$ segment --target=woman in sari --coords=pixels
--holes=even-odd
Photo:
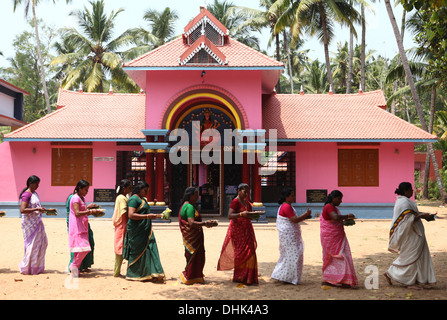
[[[252,209],[252,205],[248,200],[248,196],[249,188],[247,184],[241,183],[238,187],[238,196],[231,202],[228,217],[230,221],[229,227],[224,241],[220,257],[218,263],[217,270],[222,271],[234,269],[233,278],[233,282],[237,282],[250,285],[253,284],[258,284],[258,275],[256,251],[257,243],[253,227],[250,219],[253,214]]]
[[[130,194],[132,190],[132,185],[130,180],[124,179],[121,180],[117,191],[117,195],[115,203],[114,212],[112,219],[112,222],[115,228],[114,239],[115,264],[114,269],[114,277],[119,277],[120,275],[123,258],[122,254],[123,250],[124,237],[127,229],[128,215],[128,194]]]
[[[91,251],[87,253],[87,254],[82,261],[81,265],[79,267],[79,272],[90,272],[90,268],[94,263],[94,249],[95,245],[94,241],[93,232],[91,228],[89,222],[88,225],[88,237],[91,250]],[[73,195],[77,193],[76,188],[73,193],[68,196],[66,203],[67,217],[66,222],[67,220],[67,231],[69,231],[70,206],[70,202]],[[70,260],[68,266],[70,266],[73,261],[74,252],[70,252]],[[97,205],[93,203],[89,203],[91,204],[87,205],[87,209],[89,209],[97,207]]]
[[[285,188],[282,193],[281,197],[278,202],[280,205],[277,215],[276,224],[278,230],[279,240],[279,246],[280,256],[271,276],[270,278],[296,285],[300,282],[302,273],[304,245],[301,235],[301,229],[299,223],[310,217],[311,213],[309,209],[304,213],[298,216],[291,205],[295,198],[295,191],[291,188]]]
[[[320,236],[323,253],[323,266],[322,270],[323,274],[323,285],[348,287],[353,287],[357,286],[358,282],[354,267],[349,244],[344,229],[344,225],[343,221],[347,219],[352,219],[356,218],[353,214],[341,215],[337,207],[341,204],[343,195],[340,191],[334,190],[328,196],[320,218]]]
[[[186,266],[184,271],[180,274],[180,278],[183,283],[188,285],[196,283],[204,283],[203,269],[205,264],[205,252],[204,243],[203,226],[211,227],[212,221],[203,222],[200,213],[195,209],[194,205],[198,199],[198,190],[194,187],[190,187],[185,190],[183,198],[183,204],[179,212],[179,223],[185,249]]]
[[[89,230],[88,215],[95,213],[97,213],[97,209],[89,209],[84,198],[88,193],[90,185],[88,181],[82,179],[77,184],[69,202],[70,206],[69,225],[69,250],[73,255],[72,261],[69,266],[72,277],[78,277],[84,259],[92,250],[89,238]]]
[[[126,234],[124,239],[123,258],[128,260],[128,264],[126,276],[127,280],[164,282],[165,278],[164,272],[160,260],[156,241],[152,226],[152,219],[158,218],[162,218],[163,214],[154,214],[150,213],[150,208],[145,197],[150,186],[145,182],[139,182],[135,187],[128,202],[128,213],[129,217]]]
[[[26,188],[23,189],[19,197],[21,201],[20,206],[20,211],[22,215],[21,222],[22,229],[24,240],[24,256],[22,260],[19,264],[19,268],[21,273],[26,275],[43,273],[45,268],[45,255],[48,242],[42,218],[42,213],[46,211],[41,206],[39,197],[36,190],[39,186],[40,180],[37,176],[33,175],[27,179]]]
[[[411,289],[422,289],[421,284],[435,284],[436,280],[429,249],[427,243],[423,224],[421,219],[426,219],[428,222],[434,220],[435,214],[423,213],[418,210],[416,203],[409,199],[413,196],[413,191],[411,183],[406,182],[402,182],[394,192],[398,195],[395,203],[393,219],[391,226],[388,251],[395,253],[399,253],[399,257],[395,260],[384,275],[391,286],[393,280],[407,286]]]

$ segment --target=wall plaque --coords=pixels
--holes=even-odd
[[[116,193],[114,189],[94,189],[94,202],[115,202]]]
[[[327,197],[327,189],[309,189],[311,190],[306,190],[306,202],[309,203],[324,203]]]

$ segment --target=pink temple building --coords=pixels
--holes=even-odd
[[[228,29],[202,7],[199,14],[185,27],[182,36],[124,65],[124,69],[143,90],[138,94],[103,93],[60,90],[57,104],[58,110],[5,136],[5,142],[0,144],[1,180],[6,182],[0,190],[0,208],[18,212],[18,195],[29,175],[34,174],[42,178],[38,194],[45,205],[62,208],[78,180],[85,179],[91,183],[91,191],[87,197],[88,201],[104,202],[103,207],[113,207],[113,191],[120,180],[126,177],[134,181],[145,180],[151,185],[148,197],[154,211],[170,206],[176,215],[185,188],[193,184],[200,188],[200,203],[202,214],[225,216],[237,185],[242,182],[249,183],[253,205],[266,211],[268,217],[276,216],[278,196],[282,188],[288,185],[296,190],[296,207],[299,211],[309,207],[315,211],[321,210],[324,195],[334,189],[342,190],[344,198],[340,209],[364,218],[391,218],[395,197],[394,190],[401,181],[414,182],[414,145],[436,141],[436,137],[386,111],[386,101],[382,91],[360,92],[353,94],[277,94],[274,89],[284,68],[283,64],[229,37]],[[194,139],[201,130],[211,128],[223,138],[228,131],[244,137],[229,145],[215,140],[211,158],[220,160],[209,163],[202,158],[208,142],[194,145]],[[189,134],[186,146],[178,147],[178,140],[171,141],[177,128]],[[186,161],[178,163],[172,159],[182,153]],[[263,161],[258,161],[258,154],[264,154]],[[235,161],[238,156],[242,156],[242,162]]]

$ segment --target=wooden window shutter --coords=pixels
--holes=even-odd
[[[83,179],[92,184],[92,148],[52,148],[52,186],[75,186],[79,180]]]
[[[379,186],[379,164],[378,149],[338,149],[338,186]]]

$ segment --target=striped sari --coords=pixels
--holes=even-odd
[[[193,206],[186,202],[181,208],[179,214],[179,223],[185,249],[185,256],[187,263],[184,271],[181,273],[180,278],[184,284],[204,283],[203,269],[205,264],[205,259],[204,238],[202,226],[196,226],[192,228],[189,225],[188,221],[182,217],[182,210],[187,209],[186,207]],[[195,212],[194,221],[202,221],[201,215],[194,209]]]
[[[42,214],[37,211],[26,214],[22,214],[21,223],[24,240],[24,256],[19,265],[20,273],[28,275],[33,275],[43,273],[45,268],[45,255],[48,242],[42,218]],[[41,207],[40,199],[36,191],[32,194],[26,190],[21,197],[21,201],[24,201],[28,203],[27,208],[36,208]]]

